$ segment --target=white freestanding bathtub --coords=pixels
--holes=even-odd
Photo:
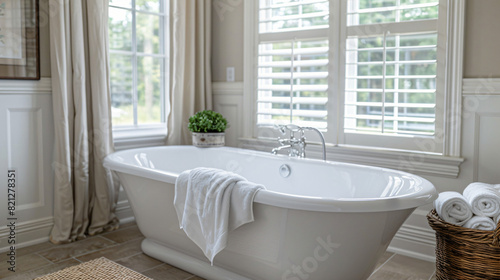
[[[190,146],[166,146],[122,151],[109,155],[104,162],[104,166],[117,172],[126,191],[139,228],[145,237],[142,246],[144,253],[207,279],[261,279],[266,280],[281,279],[298,280],[302,279],[339,280],[366,279],[370,275],[378,259],[385,251],[391,240],[399,228],[416,207],[432,202],[437,196],[434,186],[423,178],[403,172],[380,168],[308,159],[299,159],[234,148],[198,148]],[[254,182],[262,184],[268,189],[257,192],[253,206],[255,221],[230,232],[228,247],[215,256],[213,267],[197,246],[180,229],[173,203],[176,178],[182,171],[196,167],[214,167],[235,172]]]

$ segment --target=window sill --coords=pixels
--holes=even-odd
[[[460,165],[464,160],[463,158],[446,156],[435,154],[421,152],[397,150],[382,149],[367,147],[326,144],[327,160],[358,164],[389,168],[408,172],[423,176],[427,175],[454,178],[458,177],[460,170]],[[276,140],[271,139],[239,138],[241,148],[263,151],[268,151],[277,146]],[[320,144],[314,143],[308,143],[306,150],[307,156],[309,158],[321,159],[322,155],[322,149]]]
[[[165,125],[159,125],[155,126],[151,126],[138,128],[137,127],[123,128],[113,128],[113,140],[116,151],[135,148],[155,146],[161,145],[165,145],[166,142],[167,132]]]

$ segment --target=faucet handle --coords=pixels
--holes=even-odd
[[[275,124],[274,127],[276,129],[283,135],[286,135],[286,126],[282,125]]]
[[[302,130],[303,129],[299,126],[294,124],[289,124],[285,126],[286,128],[287,129],[291,131],[292,132],[298,132]]]

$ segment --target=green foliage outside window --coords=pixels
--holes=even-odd
[[[164,60],[162,51],[161,42],[162,37],[161,32],[162,16],[154,13],[160,13],[160,0],[136,0],[135,12],[131,6],[131,1],[119,0],[111,0],[110,5],[115,7],[110,7],[108,24],[110,43],[110,84],[111,92],[113,125],[124,125],[162,123],[162,85],[164,77]],[[133,18],[135,18],[135,36],[133,32]],[[136,120],[133,119],[136,114]]]

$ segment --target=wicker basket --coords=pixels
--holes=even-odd
[[[436,232],[436,275],[437,279],[463,280],[476,279],[500,279],[500,222],[495,231],[487,231],[470,229],[445,222],[440,218],[434,209],[426,216],[430,225]]]

